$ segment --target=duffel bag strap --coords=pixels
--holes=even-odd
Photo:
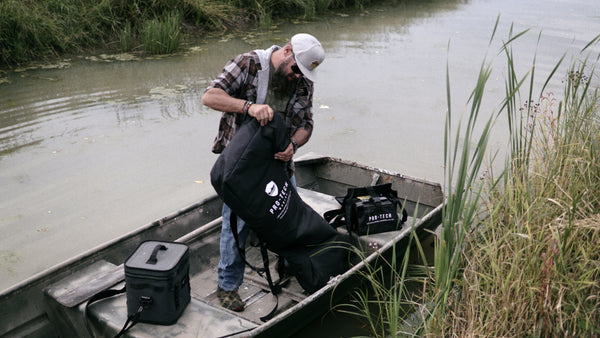
[[[238,252],[245,264],[260,275],[267,279],[268,284],[271,291],[276,300],[275,305],[271,312],[265,316],[261,317],[261,321],[265,322],[273,318],[278,308],[278,295],[281,291],[281,287],[279,283],[273,283],[270,272],[268,254],[266,244],[263,240],[260,241],[261,254],[264,268],[258,268],[250,264],[246,259],[244,250],[240,247],[237,223],[237,215],[232,211],[230,218],[230,225],[236,244]],[[262,276],[265,272],[266,276]]]
[[[281,291],[281,285],[278,283],[273,283],[269,267],[269,263],[267,247],[265,242],[261,241],[260,244],[262,260],[263,260],[264,270],[266,274],[266,278],[270,289],[275,298],[275,305],[273,309],[272,309],[270,313],[260,318],[263,323],[273,318],[278,308],[278,295]]]
[[[264,268],[260,268],[256,267],[251,264],[246,260],[245,251],[241,248],[239,238],[237,223],[237,215],[232,212],[230,218],[230,226],[236,243],[236,247],[240,256],[246,265],[250,267],[253,271],[257,272],[259,275],[263,276],[264,271],[265,272]]]
[[[323,215],[323,217],[332,227],[337,228],[345,224],[345,220],[343,217],[345,211],[343,207],[341,207],[343,208],[326,211]]]

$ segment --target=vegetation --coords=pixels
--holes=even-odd
[[[391,272],[384,275],[383,269],[368,271],[365,275],[369,288],[357,292],[349,311],[364,317],[375,336],[563,336],[600,336],[600,203],[600,93],[592,87],[597,59],[591,60],[583,54],[600,40],[600,35],[589,43],[565,75],[563,93],[559,96],[546,92],[547,85],[555,78],[564,56],[548,76],[538,95],[534,94],[535,60],[527,75],[520,77],[516,74],[511,44],[527,31],[516,34],[511,30],[501,53],[507,59],[506,94],[498,112],[477,126],[486,86],[492,67],[484,61],[470,99],[470,109],[464,130],[462,123],[452,129],[452,110],[449,73],[447,77],[448,104],[445,139],[446,201],[441,230],[437,240],[433,267],[410,265],[406,257],[402,262],[388,261]],[[497,174],[483,168],[490,131],[497,118],[508,118],[510,145],[503,170]],[[416,250],[424,258],[423,251],[417,241]],[[521,92],[527,93],[523,102]]]
[[[3,0],[0,3],[0,65],[12,65],[44,58],[53,58],[65,53],[74,53],[97,48],[107,48],[118,49],[122,51],[143,50],[150,53],[170,53],[177,50],[183,34],[191,35],[239,29],[258,24],[264,27],[270,27],[274,17],[301,17],[309,19],[335,8],[362,7],[372,0],[169,0],[160,1],[154,0]]]
[[[600,334],[600,231],[600,162],[598,157],[600,148],[600,110],[598,91],[590,88],[589,76],[593,78],[595,65],[589,65],[586,59],[573,65],[566,74],[563,97],[557,98],[543,90],[536,98],[529,87],[527,101],[518,106],[518,89],[524,83],[533,83],[534,66],[528,78],[518,79],[514,71],[512,53],[506,48],[509,72],[505,105],[510,127],[511,151],[504,173],[499,177],[489,177],[488,197],[483,200],[487,218],[479,224],[472,224],[470,233],[461,252],[460,275],[455,287],[457,292],[450,295],[446,313],[435,315],[429,329],[436,334],[466,336],[596,336]]]

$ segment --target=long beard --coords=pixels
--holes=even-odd
[[[295,77],[290,78],[285,74],[283,70],[290,63],[281,64],[281,65],[274,70],[273,76],[271,80],[272,81],[271,85],[274,93],[279,96],[287,95],[291,95],[296,88],[297,82],[297,78]]]

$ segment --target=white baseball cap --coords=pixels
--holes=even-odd
[[[311,81],[316,82],[317,77],[316,68],[325,60],[325,52],[320,42],[312,35],[304,33],[294,35],[291,39],[291,44],[295,59],[295,60],[303,75]]]

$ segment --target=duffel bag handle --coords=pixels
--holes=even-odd
[[[157,264],[157,256],[159,251],[162,250],[168,250],[168,249],[165,245],[161,244],[157,244],[153,250],[152,254],[151,255],[146,262],[146,264],[151,264],[153,265]]]

